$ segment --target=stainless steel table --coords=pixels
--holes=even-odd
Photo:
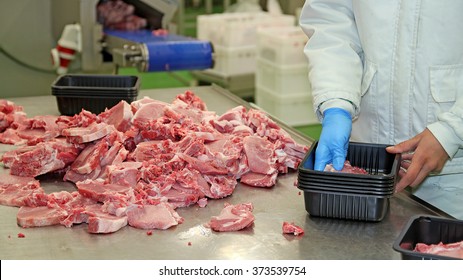
[[[271,259],[293,259],[297,260],[312,259],[400,259],[400,254],[392,250],[392,245],[404,225],[412,215],[419,214],[436,215],[443,214],[424,206],[403,192],[390,199],[390,210],[382,222],[363,222],[318,218],[309,216],[304,207],[303,196],[294,184],[296,171],[279,177],[276,185],[271,188],[254,188],[239,184],[232,196],[219,200],[210,200],[206,208],[193,207],[178,209],[178,213],[185,218],[184,223],[164,231],[157,230],[151,235],[147,235],[146,231],[133,228],[128,226],[113,234],[90,234],[86,232],[87,225],[83,224],[67,228],[60,226],[24,229],[16,225],[16,214],[19,208],[0,206],[0,259],[154,259],[171,260],[212,259],[216,260],[229,259],[250,259],[254,260]],[[219,233],[205,231],[201,225],[220,212],[225,202],[234,203],[252,202],[254,206],[255,223],[252,228],[237,232]],[[215,86],[183,88],[141,91],[138,97],[146,96],[168,102],[172,101],[176,95],[190,89],[205,101],[209,109],[221,113],[237,105],[251,106],[222,88]],[[28,116],[54,114],[59,114],[54,96],[9,99],[19,105],[23,105]],[[57,181],[42,181],[42,185],[47,192],[62,190],[75,191],[74,184]],[[304,228],[305,234],[301,236],[282,235],[282,221],[291,221]],[[310,145],[311,140],[282,124],[298,142]],[[12,146],[2,145],[0,151],[10,150]],[[24,233],[26,238],[17,238],[18,233]],[[1,172],[9,172],[5,168]]]

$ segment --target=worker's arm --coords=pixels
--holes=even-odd
[[[362,51],[358,34],[352,10],[352,1],[326,0],[307,0],[303,7],[300,18],[300,25],[309,38],[304,50],[308,59],[309,75],[314,103],[314,109],[321,121],[323,117],[323,111],[329,108],[337,107],[348,111],[354,119],[359,112],[361,94],[360,90],[363,71],[361,55]]]
[[[304,51],[308,59],[309,71],[309,77],[312,89],[314,110],[322,123],[322,129],[315,157],[315,170],[323,170],[326,164],[333,163],[333,167],[338,170],[342,169],[346,156],[352,125],[352,119],[358,116],[361,96],[361,84],[363,69],[361,56],[362,52],[353,14],[351,1],[325,0],[307,0],[301,13],[300,24],[309,39]]]

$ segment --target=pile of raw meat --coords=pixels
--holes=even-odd
[[[208,111],[204,102],[190,90],[175,97],[172,103],[166,103],[145,97],[130,104],[124,101],[97,115],[84,110],[73,116],[40,116],[28,118],[22,108],[6,100],[0,100],[0,142],[20,146],[15,150],[5,152],[1,160],[9,171],[9,175],[0,176],[0,204],[20,207],[17,217],[18,224],[23,227],[34,227],[60,224],[70,228],[74,224],[87,223],[89,233],[107,233],[114,232],[127,225],[142,229],[167,229],[184,221],[174,209],[196,204],[205,208],[209,199],[220,199],[231,195],[238,182],[257,187],[272,187],[276,182],[278,174],[297,168],[309,148],[295,142],[286,131],[282,129],[263,112],[241,106],[233,108],[221,115]],[[213,230],[220,231],[238,230],[247,227],[254,221],[252,204],[226,205],[223,211],[207,223]],[[37,177],[45,174],[58,176],[64,180],[75,183],[78,191],[45,193]]]
[[[106,0],[100,2],[97,6],[97,14],[98,20],[104,27],[109,29],[124,30],[130,30],[130,31],[142,29],[147,27],[147,19],[140,17],[135,14],[135,6],[128,4],[121,0]]]

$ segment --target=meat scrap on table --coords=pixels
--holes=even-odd
[[[230,231],[238,231],[253,225],[255,218],[252,213],[253,207],[252,203],[245,203],[236,205],[232,205],[228,203],[225,203],[225,206],[222,210],[218,216],[213,216],[209,222],[205,226],[210,228],[215,231],[221,232]]]
[[[304,234],[304,230],[300,227],[296,225],[292,222],[288,222],[284,221],[282,226],[282,230],[284,234],[292,234],[296,236]]]
[[[309,147],[299,144],[263,112],[238,106],[220,115],[208,110],[205,103],[191,91],[186,91],[175,98],[171,104],[146,97],[130,103],[123,101],[97,115],[85,110],[73,116],[39,116],[28,118],[22,107],[6,100],[0,100],[0,142],[6,144],[16,144],[19,148],[4,153],[1,160],[10,173],[0,177],[0,204],[18,207],[17,222],[21,227],[34,227],[60,224],[70,228],[75,224],[87,223],[89,233],[112,233],[127,225],[146,230],[170,228],[184,222],[175,209],[196,204],[205,208],[208,199],[219,199],[232,195],[238,182],[257,187],[270,187],[275,185],[278,175],[297,168]],[[250,225],[254,219],[251,204],[227,205],[219,216],[211,218],[210,225],[214,230],[236,230]],[[45,193],[36,177],[43,174],[62,175],[63,181],[74,182],[78,191]],[[221,223],[230,216],[238,219],[231,225]]]

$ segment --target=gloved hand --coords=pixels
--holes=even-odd
[[[349,140],[352,127],[352,119],[349,112],[340,108],[329,108],[324,113],[324,118],[322,124],[322,129],[315,155],[315,164],[314,169],[322,172],[327,164],[332,163],[334,168],[337,170],[341,170],[346,159]]]

